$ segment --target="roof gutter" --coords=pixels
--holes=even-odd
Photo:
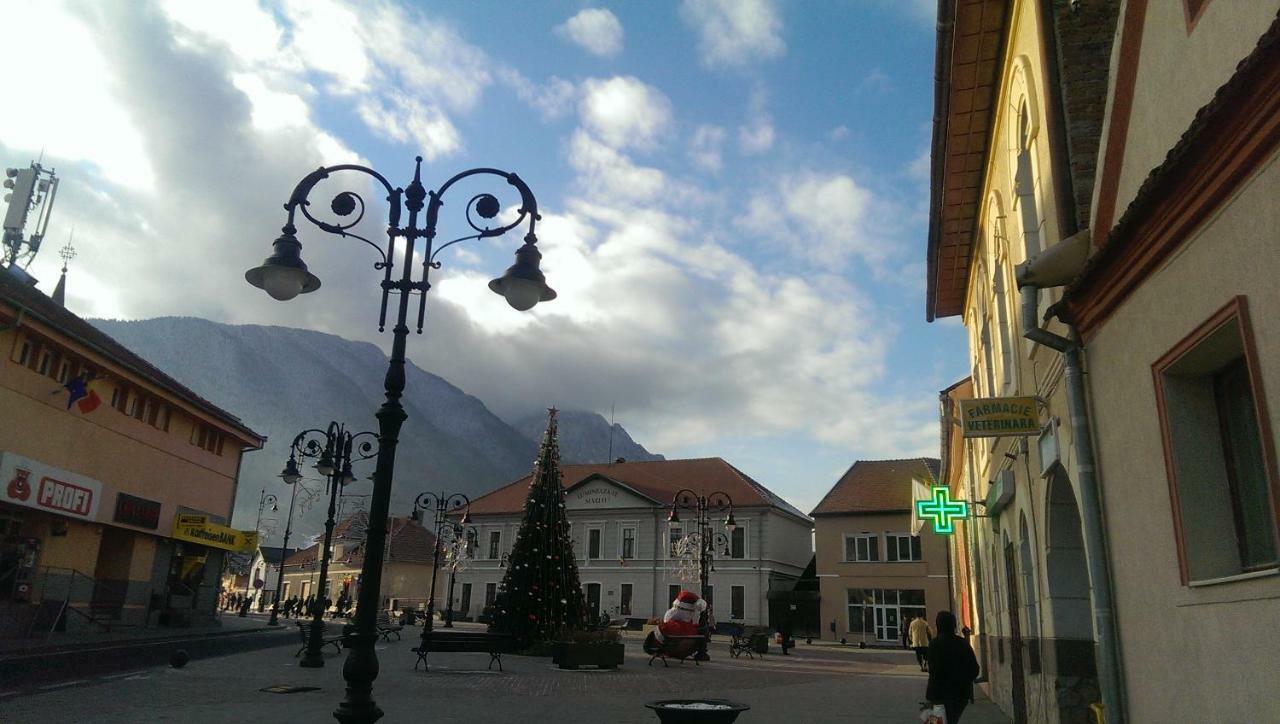
[[[948,126],[949,92],[951,81],[951,60],[954,25],[954,0],[938,0],[934,100],[933,132],[931,144],[931,165],[930,176],[931,192],[927,249],[927,273],[926,318],[928,322],[934,321],[937,291],[938,255],[941,236],[942,182],[945,157],[945,144]]]

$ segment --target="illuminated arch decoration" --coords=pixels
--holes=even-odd
[[[932,490],[932,498],[915,502],[916,514],[919,518],[932,520],[935,533],[949,535],[954,533],[954,520],[966,520],[969,516],[968,503],[962,500],[951,500],[948,488],[936,485]]]

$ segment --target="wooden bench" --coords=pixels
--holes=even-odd
[[[706,637],[698,635],[692,636],[666,636],[662,641],[658,641],[654,632],[650,632],[643,645],[644,651],[652,656],[648,662],[651,667],[654,659],[662,659],[665,668],[668,659],[676,659],[682,662],[693,657],[698,652],[700,643],[705,641]],[[699,662],[694,658],[696,666]]]
[[[376,618],[376,630],[381,639],[390,643],[390,636],[394,635],[397,641],[401,639],[401,631],[405,628],[401,624],[392,622],[389,611],[380,611]]]
[[[418,646],[412,650],[417,656],[415,672],[420,664],[429,672],[426,659],[427,653],[464,652],[488,653],[490,657],[489,670],[496,661],[502,672],[501,654],[514,651],[514,640],[510,635],[483,632],[441,631],[433,630],[426,633]]]
[[[311,635],[311,631],[312,621],[295,621],[299,631],[302,646],[295,654],[295,659],[299,656],[307,649]],[[337,653],[341,654],[344,636],[341,634],[327,638],[322,637],[320,648],[322,652],[325,646],[334,646]]]

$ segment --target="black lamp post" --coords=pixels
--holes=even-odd
[[[453,628],[455,575],[469,556],[472,543],[478,536],[477,528],[450,521],[449,530],[452,536],[450,541],[448,567],[450,576],[447,593],[447,602],[445,614],[444,628]]]
[[[287,521],[283,539],[278,567],[277,583],[268,625],[279,626],[278,616],[280,600],[282,594],[283,578],[284,573],[283,568],[285,560],[288,554],[288,544],[291,534],[292,517],[296,501],[298,488],[300,487],[301,475],[297,475],[296,461],[292,468],[287,464],[280,477],[292,487],[292,492]]]
[[[327,480],[329,499],[316,597],[311,613],[313,618],[307,647],[299,666],[310,668],[323,667],[322,640],[325,626],[323,618],[327,588],[327,573],[332,554],[332,536],[335,525],[336,501],[341,488],[356,481],[351,463],[374,457],[377,453],[378,436],[372,432],[349,433],[340,423],[330,422],[326,430],[314,429],[304,430],[295,437],[290,447],[290,455],[282,475],[286,481],[296,485],[301,479],[297,460],[310,458],[316,460],[315,469]]]
[[[463,240],[500,236],[528,221],[528,231],[512,265],[501,277],[490,282],[490,289],[506,298],[511,307],[523,311],[556,297],[539,268],[541,255],[536,246],[535,223],[540,218],[533,193],[518,175],[490,168],[478,168],[458,173],[429,195],[420,178],[421,157],[417,157],[414,178],[406,189],[394,188],[381,174],[364,166],[344,164],[319,169],[300,180],[285,206],[289,216],[274,244],[272,255],[260,266],[246,272],[246,280],[282,301],[317,289],[320,283],[303,261],[294,223],[297,211],[326,233],[357,238],[377,250],[382,259],[373,266],[384,271],[379,329],[385,328],[387,302],[393,293],[397,295],[397,311],[389,367],[384,383],[386,400],[378,411],[380,450],[377,458],[354,633],[348,636],[349,650],[343,671],[347,686],[346,698],[333,713],[342,724],[372,723],[383,715],[372,696],[372,685],[379,671],[374,647],[390,498],[399,433],[406,416],[400,401],[405,383],[404,367],[410,294],[421,293],[416,330],[422,332],[429,273],[440,250]],[[320,221],[310,214],[308,197],[317,184],[338,171],[355,171],[373,178],[386,193],[389,206],[386,249],[350,231],[364,216],[365,202],[356,192],[344,191],[333,197],[329,208],[340,217],[356,216],[351,222],[335,224]],[[479,175],[500,177],[518,191],[522,201],[512,222],[492,228],[478,226],[472,211],[482,219],[495,219],[501,210],[498,199],[489,193],[475,194],[465,206],[466,220],[476,233],[450,241],[433,250],[443,195],[459,181]],[[423,239],[421,278],[415,281],[413,261],[418,239]],[[398,279],[392,279],[397,250],[405,263]],[[408,225],[401,226],[402,211],[408,211]],[[418,220],[425,207],[425,226],[418,227]]]
[[[715,550],[729,550],[730,540],[724,533],[712,531],[710,517],[712,512],[728,512],[724,521],[724,528],[731,534],[737,526],[733,514],[733,502],[729,495],[719,491],[703,496],[687,489],[676,491],[673,497],[668,518],[668,523],[680,523],[678,508],[694,512],[699,557],[700,595],[706,601],[709,587],[709,575]],[[706,661],[710,658],[706,650],[706,638],[710,605],[701,612],[699,625],[705,635],[694,658],[699,661]]]
[[[260,532],[262,516],[267,505],[270,505],[272,511],[278,510],[277,497],[273,494],[267,494],[264,487],[260,494],[260,502],[254,532]],[[256,558],[256,550],[250,561],[250,567],[246,579],[245,596],[247,601],[250,595],[250,587],[253,580],[253,559]],[[246,617],[249,606],[245,605],[241,605],[237,614],[240,617]]]
[[[464,494],[458,493],[451,494],[430,492],[423,492],[415,498],[413,515],[415,519],[422,520],[422,511],[434,508],[435,514],[433,526],[434,550],[431,585],[422,637],[425,642],[433,628],[433,623],[437,574],[441,548],[441,536],[448,514],[455,511],[462,511],[462,519],[455,525],[462,526],[469,523],[469,499]]]

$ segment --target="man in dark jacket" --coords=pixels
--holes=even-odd
[[[928,668],[929,674],[926,695],[927,701],[945,706],[947,724],[957,724],[963,711],[973,696],[973,683],[979,674],[979,666],[974,653],[967,641],[956,636],[956,617],[949,611],[940,611],[936,617],[936,637],[928,645]]]

